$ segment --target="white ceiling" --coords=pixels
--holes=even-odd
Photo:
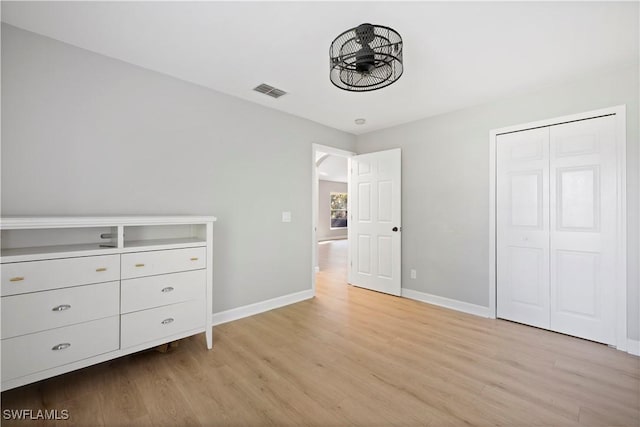
[[[587,74],[595,74],[619,65],[630,63],[638,58],[638,2],[282,2],[10,2],[2,1],[2,20],[7,23],[112,57],[355,134],[359,134],[515,95]],[[336,88],[329,81],[328,51],[331,42],[340,32],[364,22],[390,26],[403,35],[405,72],[399,81],[384,89],[366,93],[351,93]],[[276,100],[251,90],[260,83],[268,83],[290,93]],[[354,124],[355,118],[366,118],[367,124],[359,126]]]
[[[320,156],[321,161],[318,167],[318,178],[321,180],[347,183],[348,179],[348,159],[345,157],[330,155],[325,156]]]

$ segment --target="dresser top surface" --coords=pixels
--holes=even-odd
[[[56,228],[77,227],[106,226],[120,226],[165,225],[188,224],[202,224],[216,221],[216,217],[212,216],[184,215],[121,215],[119,216],[6,216],[0,218],[0,229]]]

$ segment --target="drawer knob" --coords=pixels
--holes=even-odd
[[[161,323],[164,325],[172,323],[175,320],[172,318],[168,318],[164,320]]]
[[[170,292],[174,290],[174,288],[169,286],[170,287],[166,287],[161,290],[161,292],[166,293]]]
[[[143,267],[146,265],[142,263],[137,263],[139,264],[135,264],[135,267]]]
[[[65,304],[57,306],[53,308],[52,307],[52,311],[57,312],[65,311],[71,308],[71,305]]]
[[[97,267],[96,272],[102,272],[107,271],[107,268],[101,267],[102,268],[98,268]]]
[[[193,257],[189,259],[192,261],[196,261],[200,258],[196,257]]]
[[[12,277],[14,278],[10,278],[10,282],[14,282],[23,281],[24,279],[24,277]]]
[[[56,345],[53,347],[52,348],[53,351],[57,351],[66,349],[70,347],[72,345],[69,343],[63,343]]]

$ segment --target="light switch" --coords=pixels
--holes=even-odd
[[[291,212],[289,211],[283,211],[282,214],[282,222],[291,222]]]

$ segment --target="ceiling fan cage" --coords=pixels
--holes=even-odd
[[[398,32],[388,27],[369,24],[362,24],[340,34],[330,45],[330,80],[335,86],[348,91],[360,92],[376,90],[396,82],[403,73],[403,65],[402,58],[403,44],[402,39]]]

